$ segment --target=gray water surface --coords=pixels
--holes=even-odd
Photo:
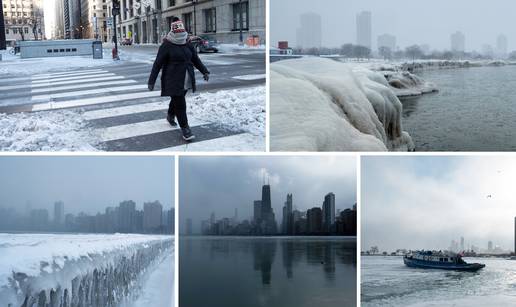
[[[356,240],[342,237],[329,238],[325,237],[312,238],[304,237],[271,237],[267,238],[251,237],[180,237],[180,265],[179,276],[180,294],[179,298],[181,307],[196,307],[217,306],[232,307],[252,307],[265,306],[269,307],[348,306],[356,306]]]
[[[429,70],[418,73],[424,79],[436,84],[440,92],[402,100],[403,108],[403,129],[411,135],[416,147],[416,151],[516,151],[516,66],[505,66],[501,67],[481,67],[458,69]]]

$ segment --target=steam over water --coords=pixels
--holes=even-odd
[[[356,306],[356,239],[336,238],[310,238],[302,237],[288,238],[210,237],[180,237],[180,306],[198,306],[255,307],[259,306],[276,307],[339,306]]]
[[[436,84],[440,92],[435,94],[428,94],[417,98],[403,99],[403,129],[410,134],[416,146],[416,151],[516,151],[516,66],[506,66],[502,67],[478,67],[466,69],[454,69],[432,70],[425,71],[419,74],[425,80]]]
[[[516,299],[516,260],[511,260],[488,258],[463,258],[467,263],[477,262],[486,264],[485,268],[477,272],[464,272],[410,268],[405,266],[401,257],[363,256],[361,260],[361,299],[363,307],[375,306],[513,306]]]

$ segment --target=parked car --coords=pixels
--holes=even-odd
[[[124,38],[120,43],[120,45],[132,45],[132,40],[128,38]]]
[[[218,52],[218,48],[217,43],[216,41],[207,37],[201,36],[195,36],[191,35],[193,36],[189,36],[189,40],[193,45],[196,49],[198,53],[211,52],[216,53]]]

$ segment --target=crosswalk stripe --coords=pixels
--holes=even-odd
[[[97,97],[71,100],[55,102],[50,102],[33,105],[32,111],[40,111],[67,108],[85,106],[105,103],[140,98],[158,97],[162,94],[158,91],[149,92],[142,92],[126,94],[114,95]]]
[[[43,87],[47,87],[53,85],[61,85],[79,83],[90,82],[94,82],[112,80],[116,80],[125,79],[125,77],[123,76],[111,76],[107,77],[95,78],[88,79],[74,80],[66,81],[54,82],[52,83],[48,82],[36,84],[32,84],[31,87],[34,88]]]
[[[93,76],[98,77],[116,76],[115,75],[117,74],[111,73],[97,73],[93,75],[90,75],[92,74],[79,76],[69,77],[63,77],[47,79],[37,80],[33,80],[32,83],[33,84],[47,83],[50,82],[52,83],[61,81],[72,80],[84,79],[93,78]]]
[[[124,91],[128,91],[138,89],[146,89],[148,85],[141,85],[122,86],[118,87],[98,88],[100,89],[87,90],[67,92],[41,95],[32,96],[32,101],[43,100],[48,100],[58,98],[72,97],[75,96],[90,95],[100,93],[106,93]]]
[[[168,109],[168,104],[162,101],[156,102],[140,104],[121,107],[110,108],[106,109],[101,109],[89,111],[83,113],[83,117],[87,120],[92,120],[113,117],[117,116],[121,116],[138,113],[148,112],[153,111],[164,110]]]
[[[168,131],[175,130],[179,129],[179,127],[173,127],[168,123],[166,119],[157,119],[159,120],[154,120],[130,124],[111,127],[98,129],[97,131],[100,135],[100,141],[105,142],[129,138],[137,136],[145,135]],[[189,121],[190,126],[196,126],[206,124],[199,121],[193,120]]]
[[[125,80],[112,81],[97,83],[76,84],[74,85],[56,87],[44,88],[40,88],[32,89],[31,92],[33,94],[48,92],[53,92],[65,90],[76,89],[95,87],[101,86],[116,85],[128,84],[133,83],[137,83],[137,81],[128,79],[123,79]]]
[[[266,77],[266,75],[264,74],[251,74],[253,75],[248,75],[236,76],[232,77],[233,79],[240,80],[248,81],[255,80],[265,79]]]
[[[36,80],[46,78],[53,78],[72,75],[74,76],[77,75],[92,74],[102,72],[107,72],[106,70],[100,69],[94,69],[92,70],[81,70],[65,72],[46,74],[36,75],[32,76],[32,80]]]
[[[194,151],[198,152],[203,151],[240,151],[237,149],[241,149],[243,151],[247,151],[251,143],[259,137],[253,135],[249,133],[243,133],[241,134],[231,135],[229,136],[207,140],[200,142],[194,142],[187,144],[165,148],[157,150],[155,152],[181,152]],[[263,146],[265,149],[265,140],[263,140]]]
[[[11,90],[23,88],[19,85],[11,85],[9,86],[0,86],[0,91],[7,90]]]

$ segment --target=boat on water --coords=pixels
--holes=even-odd
[[[438,251],[414,251],[405,255],[403,259],[405,264],[409,267],[432,269],[438,269],[462,271],[476,271],[485,267],[485,264],[477,263],[466,263],[462,258],[461,254],[450,253]]]

